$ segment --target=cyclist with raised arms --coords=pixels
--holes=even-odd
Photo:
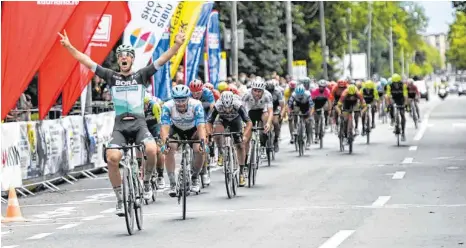
[[[243,135],[244,136],[250,135],[252,126],[252,123],[240,99],[236,98],[232,92],[226,91],[221,94],[220,100],[216,102],[212,112],[207,121],[207,132],[212,133],[213,125],[215,122],[215,133],[220,133],[224,132],[225,128],[229,127],[230,132],[241,132],[244,122],[246,125]],[[243,173],[245,165],[245,158],[246,154],[244,147],[243,140],[247,140],[239,134],[235,134],[233,137],[237,151],[237,155],[240,167],[240,179],[239,186],[242,187],[246,184]],[[221,156],[223,161],[223,148],[224,141],[222,136],[215,137],[215,141],[219,149],[219,161]]]
[[[157,146],[154,139],[149,131],[145,120],[144,111],[144,98],[146,85],[150,84],[150,77],[156,73],[156,71],[174,56],[185,40],[185,35],[182,33],[178,33],[175,38],[175,45],[162,55],[153,63],[133,73],[131,69],[135,56],[135,51],[133,47],[128,45],[121,45],[117,48],[116,55],[120,71],[118,72],[105,68],[92,61],[90,57],[74,48],[67,37],[66,30],[63,35],[59,33],[61,39],[61,43],[75,59],[87,67],[98,76],[106,81],[110,88],[116,116],[111,139],[109,143],[109,147],[118,147],[126,143],[129,138],[133,138],[137,144],[144,143],[147,157],[147,165],[153,167],[156,163]],[[108,175],[117,199],[116,212],[117,216],[124,216],[121,183],[122,183],[119,168],[119,163],[123,154],[121,150],[109,149],[106,154],[106,158],[108,162]],[[149,181],[144,180],[144,191],[145,197],[151,193],[151,186]]]
[[[265,83],[262,78],[257,77],[251,84],[251,89],[243,96],[242,100],[243,104],[248,112],[248,115],[252,122],[253,126],[261,120],[264,127],[264,131],[261,137],[261,146],[265,146],[266,142],[266,134],[271,130],[273,117],[273,109],[272,96],[269,92],[265,90]],[[251,132],[244,134],[245,142],[245,152],[249,151],[249,142],[251,138]]]
[[[193,144],[194,162],[192,172],[192,179],[191,192],[200,192],[200,183],[198,177],[203,165],[204,156],[204,152],[208,152],[206,140],[205,119],[203,107],[200,101],[190,97],[191,93],[187,85],[178,85],[172,88],[172,99],[164,104],[162,108],[161,124],[162,123],[160,138],[164,143],[161,148],[162,152],[166,154],[165,161],[168,172],[175,172],[175,153],[177,149],[177,144],[169,144],[168,148],[166,142],[168,138],[176,140],[201,140],[201,144]],[[170,189],[169,194],[172,198],[176,196],[176,181],[170,181]]]
[[[160,140],[161,112],[161,108],[162,102],[158,97],[153,96],[146,92],[146,95],[144,99],[145,109],[144,107],[145,114],[145,118],[147,126],[152,135],[156,140]],[[163,175],[164,171],[164,156],[159,149],[157,152],[157,157],[156,168],[157,172],[156,185],[157,189],[162,189],[165,187],[165,183]],[[153,168],[147,165],[144,169],[144,178],[151,178],[153,172]],[[148,200],[151,194],[145,194],[144,197]]]
[[[270,80],[266,82],[266,90],[272,95],[273,113],[274,114],[272,123],[274,127],[275,134],[274,141],[274,145],[275,153],[279,151],[278,137],[279,139],[281,127],[280,123],[280,119],[282,119],[285,114],[286,108],[285,109],[284,99],[282,93],[276,87],[273,81],[274,80]]]
[[[303,84],[300,84],[295,90],[288,101],[289,115],[291,120],[293,118],[292,115],[294,113],[299,112],[306,115],[305,119],[307,139],[306,144],[306,149],[309,149],[311,144],[311,117],[314,113],[314,103],[311,96],[310,92],[306,90]],[[291,127],[292,138],[294,135],[294,130],[296,123]]]

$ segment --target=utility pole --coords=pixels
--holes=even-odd
[[[349,61],[350,77],[353,78],[353,72],[352,55],[352,37],[351,20],[351,8],[347,8],[348,16],[348,39],[349,45],[348,43],[349,49]]]
[[[368,2],[369,13],[368,14],[368,34],[367,53],[367,74],[368,72],[367,78],[369,79],[371,76],[371,38],[372,20],[372,2]]]
[[[393,34],[392,21],[392,17],[390,17],[389,35],[389,49],[390,67],[390,71],[392,76],[394,73],[394,67],[393,62],[394,64],[393,57]]]
[[[232,0],[231,5],[231,18],[230,16],[231,22],[231,41],[232,67],[232,76],[238,78],[238,48],[237,27],[237,2]]]
[[[293,59],[293,42],[292,37],[293,39],[292,26],[292,15],[291,10],[292,6],[291,5],[291,1],[286,1],[286,25],[287,45],[287,70],[290,77],[293,77],[293,69],[292,65]]]
[[[319,13],[320,17],[321,33],[321,47],[323,59],[323,63],[324,79],[327,80],[328,80],[327,61],[327,55],[326,50],[327,52],[326,39],[325,28],[324,9],[324,5],[323,1],[319,1]]]

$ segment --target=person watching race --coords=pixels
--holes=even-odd
[[[272,123],[274,127],[275,134],[274,139],[274,148],[275,152],[279,152],[279,144],[278,140],[280,136],[281,127],[280,122],[280,120],[284,117],[286,109],[284,99],[282,93],[277,89],[273,80],[270,80],[266,82],[266,90],[272,95],[273,111],[273,119]]]
[[[273,114],[273,109],[272,96],[269,92],[265,90],[265,83],[262,78],[257,77],[251,84],[251,89],[243,96],[242,100],[243,104],[248,112],[248,115],[252,122],[253,126],[258,122],[262,122],[264,129],[260,139],[261,143],[261,146],[265,146],[267,139],[267,133],[271,130],[272,126]],[[249,142],[251,138],[251,132],[249,133],[245,133],[244,137],[245,139],[245,151],[249,151]]]
[[[240,99],[234,97],[233,93],[225,90],[221,95],[220,100],[215,103],[213,110],[207,121],[207,133],[211,134],[213,128],[215,133],[223,133],[228,126],[230,132],[241,132],[243,127],[243,123],[247,123],[242,135],[238,134],[233,135],[234,143],[237,149],[237,155],[240,167],[239,187],[244,187],[246,183],[244,173],[246,152],[244,148],[243,140],[248,140],[242,136],[245,136],[250,135],[252,127],[252,123]],[[220,153],[218,156],[219,160],[218,165],[222,167],[223,159],[223,149],[222,149],[224,142],[223,136],[218,136],[214,138]],[[215,127],[211,126],[215,123]],[[219,162],[221,158],[222,162]]]
[[[167,145],[168,138],[178,140],[200,140],[201,144],[193,144],[193,148],[194,158],[191,178],[192,180],[191,191],[196,193],[200,191],[199,174],[203,166],[204,153],[208,153],[208,147],[206,142],[205,115],[202,104],[199,100],[194,99],[190,97],[191,93],[188,87],[184,85],[178,85],[172,88],[172,99],[166,102],[162,108],[161,124],[162,124],[160,136],[163,143],[161,150],[166,155],[165,159],[167,171],[174,172],[175,168],[175,154],[178,144],[171,144]],[[170,181],[170,189],[169,194],[172,198],[176,196],[176,181]]]
[[[360,90],[361,94],[362,94],[366,104],[370,104],[372,109],[371,110],[371,116],[372,120],[371,127],[373,130],[375,127],[375,112],[377,112],[378,105],[379,99],[379,94],[377,90],[377,86],[375,84],[372,80],[368,80],[363,84],[361,89]],[[362,115],[362,132],[363,136],[367,130],[364,129],[366,128],[364,124],[365,122],[365,115]]]
[[[410,111],[414,111],[413,114],[416,114],[418,122],[421,122],[420,113],[419,107],[418,104],[420,97],[420,93],[417,87],[414,83],[414,80],[410,78],[409,80],[408,78],[408,86],[407,84],[408,92],[408,106],[411,107],[411,102],[414,101],[414,103],[415,109],[410,109]]]
[[[144,110],[144,92],[146,87],[150,82],[150,77],[168,61],[174,56],[185,40],[185,33],[178,33],[175,37],[175,45],[163,54],[153,63],[135,72],[131,70],[135,56],[135,51],[133,47],[128,45],[121,45],[117,48],[116,55],[120,71],[119,73],[101,66],[94,62],[90,57],[74,48],[67,37],[66,30],[63,34],[59,33],[61,46],[64,46],[73,57],[109,84],[115,111],[115,121],[109,147],[119,147],[127,143],[129,138],[133,138],[137,144],[144,144],[147,157],[147,165],[152,167],[156,164],[157,144],[148,129],[145,121]],[[122,190],[121,186],[122,182],[119,168],[119,164],[123,154],[122,151],[114,149],[108,149],[105,154],[108,166],[108,175],[117,199],[116,213],[119,217],[124,216]],[[144,181],[144,189],[146,195],[151,192],[151,186],[149,181]]]
[[[218,90],[214,89],[214,86],[210,83],[205,83],[204,86],[205,88],[209,89],[212,93],[214,97],[214,100],[217,101],[220,97],[220,92]]]
[[[145,109],[144,107],[145,114],[145,118],[148,129],[156,141],[160,139],[161,108],[162,102],[160,99],[147,93],[144,99]],[[165,183],[163,175],[164,173],[164,157],[159,148],[157,154],[156,171],[157,169],[157,178],[155,179],[156,189],[162,189],[165,187]],[[154,168],[146,165],[144,169],[144,181],[152,180],[153,170]],[[152,187],[149,191],[144,193],[144,197],[147,201],[152,195]],[[169,177],[174,175],[168,174]]]
[[[293,80],[291,80],[288,84],[288,85],[284,91],[284,99],[287,104],[289,99],[290,98],[294,91],[297,85],[297,82]],[[289,118],[289,115],[288,117],[288,121],[290,136],[290,144],[293,144],[294,142],[294,136],[292,132],[292,127],[294,126],[293,122],[293,118]],[[288,114],[288,113],[289,112],[285,113]]]
[[[325,125],[325,129],[328,129],[328,116],[331,109],[331,105],[329,103],[330,94],[330,90],[327,87],[327,81],[322,79],[318,83],[319,87],[311,92],[311,96],[314,103],[314,107],[316,110],[315,112],[316,114],[314,119],[316,120],[316,128],[319,124],[320,119],[317,115],[319,109],[325,108],[324,111]],[[319,133],[315,132],[316,138],[314,143],[318,143],[318,134]]]
[[[303,84],[298,85],[288,101],[288,108],[290,119],[293,119],[292,114],[300,113],[306,115],[305,120],[306,138],[307,136],[306,145],[306,149],[309,149],[311,145],[312,132],[311,121],[311,117],[314,113],[314,103],[311,96],[310,92],[306,90]],[[291,127],[292,137],[294,137],[294,131],[296,123]]]
[[[387,85],[386,96],[386,100],[391,106],[390,110],[391,124],[393,126],[395,122],[394,111],[394,107],[391,105],[394,103],[399,106],[405,106],[408,102],[408,90],[407,85],[400,80],[402,79],[400,75],[395,73],[391,78],[391,84]],[[401,116],[401,125],[402,127],[401,140],[406,141],[405,132],[406,121],[404,108],[399,108],[399,113]]]
[[[367,108],[366,104],[362,95],[358,90],[356,84],[352,84],[347,87],[347,88],[342,94],[338,102],[337,106],[338,106],[336,110],[337,110],[339,116],[344,112],[343,116],[345,123],[348,123],[348,118],[350,113],[353,112],[360,107],[361,105],[362,109],[361,113],[363,114],[367,109]],[[345,137],[347,138],[348,137],[347,128],[345,128]],[[358,135],[358,130],[359,129],[355,128],[355,135]]]

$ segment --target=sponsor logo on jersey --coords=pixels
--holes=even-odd
[[[115,85],[118,86],[125,86],[136,85],[138,84],[136,80],[134,79],[131,81],[125,81],[119,80],[115,80]]]

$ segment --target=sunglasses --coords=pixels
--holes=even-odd
[[[129,57],[134,58],[134,55],[132,53],[128,52],[122,52],[118,54],[117,55],[118,58],[123,57]]]
[[[175,104],[185,104],[186,103],[188,99],[186,98],[180,98],[178,99],[174,99]]]

